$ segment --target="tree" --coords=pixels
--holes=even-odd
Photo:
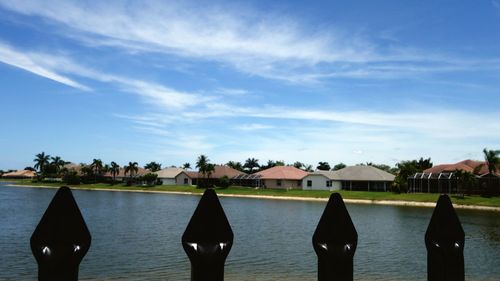
[[[118,174],[120,170],[120,166],[115,162],[113,160],[110,164],[109,172],[110,172],[113,178],[113,183],[115,182],[116,174]]]
[[[237,161],[230,161],[225,164],[230,167],[239,171],[243,171],[244,170],[243,168],[243,164],[242,166],[241,162]]]
[[[304,166],[305,165],[301,162],[298,161],[294,162],[293,166],[298,169],[302,169]]]
[[[466,190],[468,194],[470,194],[473,187],[476,183],[476,179],[474,175],[474,174],[471,173],[466,171],[458,169],[454,171],[454,174],[457,179],[457,193],[461,194],[463,198],[463,194],[464,194]]]
[[[420,168],[423,167],[419,161],[415,160],[409,160],[407,161],[402,161],[396,164],[397,169],[398,167],[398,172],[396,176],[394,181],[395,191],[398,192],[406,192],[408,184],[407,181],[408,178],[416,173],[424,171]]]
[[[160,164],[156,162],[153,161],[149,163],[144,166],[145,169],[149,169],[150,171],[155,172],[161,170],[161,164]]]
[[[62,179],[63,182],[67,184],[76,185],[80,184],[80,177],[76,171],[74,170],[70,170],[72,171],[66,171],[63,176]]]
[[[342,169],[346,167],[347,166],[343,163],[338,163],[340,164],[336,164],[333,168],[332,170],[334,171]]]
[[[387,172],[390,173],[394,172],[393,171],[393,167],[392,169],[389,165],[383,164],[374,164],[370,162],[371,163],[367,163],[367,165],[374,167]]]
[[[196,163],[196,168],[198,168],[199,173],[201,173],[203,177],[205,177],[207,170],[207,165],[209,162],[209,161],[208,157],[202,154],[202,155],[199,156]]]
[[[191,167],[190,163],[187,162],[183,164],[182,167],[182,168],[187,170],[191,169]]]
[[[157,180],[158,175],[153,173],[147,173],[141,177],[141,181],[147,182],[145,183],[148,185],[154,185],[154,184]]]
[[[26,170],[36,172],[36,169],[32,168],[34,167],[28,166],[23,169]],[[0,173],[4,171],[0,170]]]
[[[90,165],[94,172],[94,182],[97,182],[97,176],[102,174],[103,167],[103,163],[101,159],[93,159],[93,161]]]
[[[495,174],[499,169],[500,171],[500,150],[489,150],[485,148],[483,150],[485,160],[488,170],[489,174]]]
[[[431,158],[425,159],[423,159],[422,157],[417,161],[416,162],[416,167],[421,171],[423,171],[432,167],[433,165],[432,161],[431,163]]]
[[[196,167],[199,169],[199,173],[203,174],[202,175],[203,180],[198,182],[198,187],[200,187],[204,188],[209,187],[208,184],[207,178],[210,178],[211,174],[213,173],[215,169],[215,165],[208,162],[210,161],[207,156],[203,155],[200,155],[196,163]]]
[[[311,165],[304,165],[303,168],[304,171],[309,172],[313,172],[314,170],[313,171],[313,166]]]
[[[208,180],[212,174],[215,170],[215,165],[210,163],[208,163],[206,167],[206,172]]]
[[[46,155],[43,151],[42,153],[37,154],[35,159],[33,160],[35,163],[34,168],[37,169],[43,174],[46,166],[50,164],[49,163],[50,155]]]
[[[136,174],[138,173],[138,163],[136,162],[129,162],[129,164],[125,166],[124,175],[128,175],[126,174],[129,173],[129,177],[131,178]]]
[[[223,189],[228,188],[230,185],[230,180],[228,176],[225,175],[219,178],[219,184],[217,185]]]
[[[251,173],[255,170],[253,169],[257,170],[261,166],[258,163],[259,160],[254,158],[248,158],[243,166],[244,169]]]
[[[57,175],[58,174],[60,173],[62,168],[68,163],[60,158],[62,157],[56,156],[55,157],[51,157],[51,161],[50,165],[53,165],[55,169]]]
[[[328,162],[318,162],[318,166],[316,168],[319,170],[329,171],[331,168]]]

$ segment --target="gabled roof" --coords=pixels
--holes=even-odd
[[[456,170],[464,170],[462,171],[473,173],[477,175],[484,175],[489,173],[487,164],[483,161],[477,161],[468,159],[452,164],[443,164],[432,167],[423,171],[425,173],[432,173],[453,172]]]
[[[260,175],[261,179],[271,179],[292,180],[300,180],[306,176],[308,175],[308,173],[292,166],[276,166],[271,168],[255,173],[256,175]]]
[[[178,176],[179,174],[184,173],[185,173],[185,170],[181,168],[165,168],[156,172],[153,172],[153,174],[157,174],[158,176],[158,178],[174,178]]]
[[[6,173],[1,176],[4,177],[22,177],[31,178],[36,176],[36,172],[28,170],[18,170],[18,171]]]
[[[224,165],[215,165],[214,167],[214,171],[210,174],[210,178],[219,178],[225,176],[229,177],[227,178],[232,178],[239,175],[246,174],[246,173],[237,170],[228,166]],[[192,178],[201,178],[204,176],[200,173],[190,171],[186,173]]]
[[[332,180],[353,181],[394,181],[395,176],[387,172],[372,166],[358,165],[360,166],[349,166],[339,170],[335,171],[320,171]]]

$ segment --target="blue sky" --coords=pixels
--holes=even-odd
[[[392,164],[402,160],[431,157],[435,163],[454,162],[468,158],[481,159],[482,148],[500,149],[500,1],[300,1],[213,1],[209,3],[152,1],[0,1],[0,117],[2,121],[0,140],[0,169],[17,169],[31,164],[35,154],[43,151],[73,162],[89,162],[94,158],[121,163],[158,161],[164,166],[194,163],[197,156],[204,153],[216,164],[256,157],[262,164],[269,160],[299,161],[314,165],[319,161],[353,164],[364,162]]]

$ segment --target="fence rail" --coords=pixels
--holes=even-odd
[[[30,241],[32,252],[38,264],[38,281],[78,281],[78,272],[80,263],[90,248],[91,242],[91,235],[69,187],[61,187],[55,195],[34,232]],[[224,281],[224,265],[233,243],[233,233],[228,220],[214,190],[206,189],[182,236],[181,243],[191,263],[191,281]],[[353,281],[353,260],[358,241],[358,234],[340,194],[334,192],[330,197],[312,238],[312,244],[318,258],[318,281]],[[458,217],[448,196],[442,194],[438,200],[425,235],[425,243],[427,251],[427,280],[432,281],[464,281],[464,232]]]

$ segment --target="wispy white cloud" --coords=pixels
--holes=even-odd
[[[196,3],[191,4],[174,2],[165,3],[152,1],[130,2],[108,1],[90,4],[80,1],[21,1],[1,0],[0,5],[8,9],[27,15],[38,16],[63,26],[60,33],[82,41],[93,46],[112,46],[131,52],[153,52],[205,60],[215,61],[232,66],[238,70],[252,75],[298,83],[311,83],[327,78],[349,77],[354,78],[381,78],[410,77],[416,73],[422,75],[437,72],[471,70],[442,54],[400,47],[382,48],[371,40],[333,26],[319,30],[311,30],[302,25],[298,19],[276,14],[267,14],[249,7],[219,6]],[[482,63],[481,68],[489,67],[492,63]]]
[[[56,56],[42,52],[24,52],[4,43],[0,43],[0,61],[66,85],[86,91],[90,91],[90,88],[77,82],[73,79],[61,74],[68,74],[74,77],[78,77],[89,78],[95,81],[112,84],[123,92],[127,92],[135,94],[139,96],[148,103],[169,111],[181,110],[185,108],[194,106],[214,100],[217,97],[207,97],[200,94],[183,92],[171,88],[158,83],[152,82],[110,74],[81,65],[70,58],[62,54]]]
[[[55,70],[66,63],[64,60],[54,55],[47,54],[42,57],[35,53],[19,51],[0,41],[0,62],[14,66],[35,74],[80,90],[89,91],[90,88],[77,82],[70,78],[59,73]]]
[[[275,128],[275,126],[263,124],[253,123],[251,124],[242,124],[235,127],[236,130],[249,131],[254,131],[271,129]]]

